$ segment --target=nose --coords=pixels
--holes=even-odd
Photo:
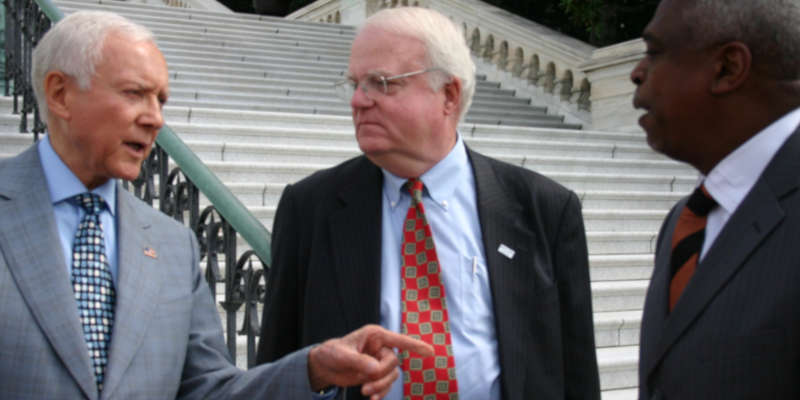
[[[164,122],[162,110],[163,105],[157,96],[149,96],[145,106],[146,108],[138,120],[140,124],[157,131],[163,126]]]
[[[647,60],[643,59],[635,66],[631,73],[630,78],[632,82],[637,86],[641,85],[644,81],[646,77],[646,68],[645,64]]]
[[[366,90],[360,85],[354,90],[354,92],[350,102],[352,109],[363,108],[368,107],[374,104],[374,100],[368,95]]]

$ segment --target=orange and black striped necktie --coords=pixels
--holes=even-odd
[[[695,271],[705,236],[705,230],[708,214],[717,204],[702,184],[693,192],[678,219],[672,238],[671,265],[672,278],[670,283],[669,308],[671,312]]]

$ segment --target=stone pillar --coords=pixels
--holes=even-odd
[[[340,0],[341,22],[344,25],[360,26],[368,16],[378,10],[379,2],[378,0]]]
[[[630,73],[638,62],[642,59],[645,48],[644,43],[640,38],[595,50],[590,61],[581,66],[581,70],[585,73],[591,83],[591,103],[592,129],[603,130],[634,132],[643,132],[638,124],[638,118],[642,113],[632,107],[632,102],[635,86],[630,80]]]

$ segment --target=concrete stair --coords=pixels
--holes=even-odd
[[[267,228],[271,228],[274,211],[284,186],[322,169],[358,154],[348,105],[335,98],[332,84],[345,76],[350,41],[354,35],[353,27],[283,20],[274,18],[152,6],[116,1],[60,0],[55,3],[67,14],[79,9],[102,9],[118,12],[152,28],[170,66],[171,97],[164,110],[166,121]],[[639,326],[643,300],[652,270],[652,255],[660,223],[674,202],[692,189],[697,177],[692,170],[651,152],[641,134],[584,130],[578,125],[564,122],[564,118],[514,95],[514,89],[480,79],[474,103],[460,131],[468,146],[483,153],[545,174],[576,191],[582,202],[590,254],[595,331],[604,400],[636,399]],[[0,159],[17,154],[32,143],[31,134],[18,134],[19,118],[10,114],[12,100],[0,97]],[[237,337],[238,365],[246,364],[246,339]],[[248,246],[239,240],[240,252]],[[238,315],[237,330],[243,323]],[[223,287],[216,289],[221,299]]]

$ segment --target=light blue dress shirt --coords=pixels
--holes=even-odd
[[[81,193],[90,192],[85,186],[65,164],[51,146],[48,135],[38,142],[38,150],[55,214],[55,218],[68,275],[72,274],[72,250],[75,233],[79,224],[85,213],[82,207],[76,204],[71,198]],[[116,212],[116,180],[112,179],[91,191],[100,196],[106,201],[107,207],[100,215],[101,223],[103,228],[106,253],[110,266],[115,288],[118,282],[117,227],[115,218]]]
[[[422,197],[426,215],[432,230],[446,295],[460,400],[500,400],[500,369],[492,301],[478,215],[474,176],[463,141],[458,134],[457,143],[446,157],[420,177],[426,187]],[[402,226],[411,201],[410,195],[402,188],[406,180],[383,170],[382,225],[381,307],[381,325],[387,329],[400,333],[401,317],[401,252]],[[403,392],[402,376],[394,384],[386,399],[401,400]]]

